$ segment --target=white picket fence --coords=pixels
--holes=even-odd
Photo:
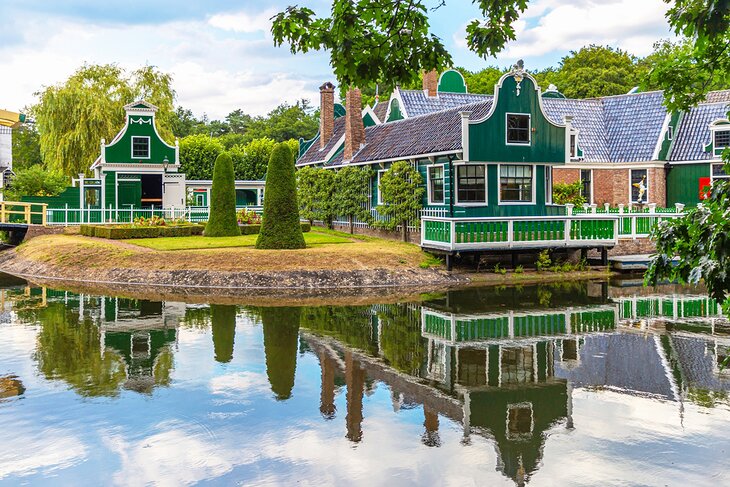
[[[46,217],[47,225],[64,226],[71,226],[83,224],[99,224],[130,223],[139,218],[151,218],[155,216],[169,220],[181,220],[194,223],[206,222],[209,218],[209,207],[194,207],[190,206],[182,208],[173,207],[169,208],[161,207],[139,208],[111,208],[99,209],[87,208],[81,209],[67,208],[48,208]],[[260,214],[264,209],[260,206],[249,206],[245,207],[238,207],[237,211],[243,208],[255,211]]]

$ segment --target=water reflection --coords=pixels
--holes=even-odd
[[[627,398],[640,398],[677,404],[680,423],[688,403],[706,408],[729,407],[730,373],[721,367],[730,347],[730,331],[717,303],[696,291],[672,287],[657,292],[634,286],[618,287],[601,282],[454,291],[429,297],[425,302],[351,307],[282,307],[260,308],[217,305],[205,306],[84,295],[25,286],[15,281],[2,291],[3,324],[21,323],[38,326],[32,358],[38,373],[50,383],[63,383],[81,397],[121,397],[123,392],[155,398],[161,390],[181,388],[209,368],[203,359],[181,374],[175,368],[197,336],[204,337],[210,361],[235,373],[219,376],[213,394],[223,390],[239,410],[227,414],[254,414],[253,419],[273,414],[261,399],[238,403],[236,398],[259,392],[259,376],[277,406],[316,411],[315,427],[340,429],[337,434],[359,449],[372,433],[367,403],[388,401],[396,414],[419,410],[418,433],[410,442],[434,450],[448,448],[455,442],[450,432],[458,424],[462,449],[489,442],[496,452],[496,469],[517,486],[530,482],[546,462],[545,449],[551,435],[591,427],[574,420],[575,391],[609,391]],[[0,403],[27,394],[20,372],[0,368]],[[179,344],[181,328],[195,332]],[[243,370],[237,360],[243,354],[250,364]],[[316,382],[316,392],[299,386]],[[260,339],[249,333],[258,327]],[[245,428],[256,429],[251,423],[240,423]],[[379,393],[386,386],[387,399]]]

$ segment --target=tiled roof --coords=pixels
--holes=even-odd
[[[296,161],[298,165],[321,162],[323,162],[325,158],[335,146],[344,133],[345,131],[345,116],[335,118],[334,122],[333,133],[330,139],[325,146],[324,149],[320,149],[319,133],[307,151]]]
[[[592,162],[609,162],[611,158],[608,142],[606,135],[604,113],[601,101],[597,99],[587,100],[564,99],[558,98],[544,98],[543,104],[547,117],[556,123],[562,124],[565,116],[573,115],[572,125],[579,130],[578,145],[583,152],[584,160]]]
[[[488,99],[484,101],[425,115],[387,123],[366,128],[366,144],[354,157],[351,163],[359,163],[442,152],[455,151],[461,151],[461,118],[458,112],[471,110],[473,119],[485,117],[491,107],[492,100]],[[341,156],[333,163],[341,163]]]
[[[388,101],[378,101],[373,108],[374,113],[378,118],[381,123],[385,122],[385,117],[387,113],[388,107]]]
[[[726,102],[730,102],[730,90],[719,90],[717,91],[713,91],[708,93],[705,100],[705,103],[713,103]]]
[[[712,158],[711,154],[704,151],[704,146],[711,142],[709,126],[714,120],[727,118],[728,106],[727,102],[701,104],[684,113],[674,138],[668,160],[673,161],[707,160]]]
[[[616,163],[646,161],[652,160],[655,149],[660,136],[667,112],[663,104],[663,92],[647,92],[630,95],[621,95],[602,98],[608,143],[611,156],[611,161]]]
[[[453,93],[441,92],[435,97],[428,97],[423,90],[399,90],[401,98],[403,102],[406,114],[410,117],[415,117],[431,113],[491,99],[491,95],[460,93]]]

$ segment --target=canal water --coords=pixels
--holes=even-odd
[[[195,483],[229,485],[642,485],[730,485],[730,372],[721,366],[730,349],[730,330],[716,303],[697,290],[673,286],[647,290],[637,282],[587,282],[518,287],[478,288],[425,296],[421,302],[350,307],[260,307],[159,302],[75,293],[31,286],[7,275],[0,280],[0,485],[178,485]]]

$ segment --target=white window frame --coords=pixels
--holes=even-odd
[[[526,113],[507,112],[505,115],[505,144],[509,146],[519,146],[526,147],[531,145],[532,140],[531,136],[532,132],[531,118],[531,114]],[[508,140],[508,129],[509,131],[508,123],[509,115],[513,115],[528,116],[528,143],[510,142]]]
[[[454,204],[462,207],[469,206],[488,206],[488,165],[484,163],[459,163],[454,165],[454,175],[453,175],[455,184]],[[484,172],[485,199],[484,202],[459,202],[459,183],[458,168],[462,166],[484,166]]]
[[[588,204],[593,204],[594,200],[594,171],[591,167],[587,169],[579,169],[579,180],[581,184],[581,192],[583,187],[583,183],[582,172],[585,171],[589,171],[590,175],[590,197],[588,201],[585,202]],[[585,196],[584,194],[580,196]]]
[[[730,180],[730,175],[716,176],[714,174],[714,166],[724,166],[724,163],[711,163],[710,166],[710,174],[711,184],[715,182],[715,180]]]
[[[713,152],[719,150],[723,150],[730,146],[730,142],[728,145],[718,147],[716,144],[716,139],[718,132],[726,132],[730,133],[730,125],[723,124],[717,126],[713,128],[712,133],[712,138]],[[717,155],[719,154],[714,154]]]
[[[431,164],[425,166],[427,178],[426,177],[427,187],[427,200],[429,205],[446,205],[446,177],[445,164]],[[439,166],[442,168],[443,194],[443,201],[439,202],[432,201],[431,180],[431,169]],[[485,174],[485,181],[486,179],[486,172]]]
[[[648,168],[642,168],[633,168],[629,169],[629,176],[628,180],[629,188],[629,200],[630,204],[648,204],[650,201],[650,176]],[[646,203],[641,202],[633,200],[633,195],[632,172],[635,171],[646,171],[646,196],[645,194]]]
[[[570,144],[569,147],[569,157],[571,161],[577,161],[581,159],[581,156],[579,156],[579,130],[571,129],[569,136],[569,145],[570,143],[570,139],[574,137],[576,142],[573,144],[574,152],[570,152]]]
[[[131,149],[130,156],[131,154],[130,160],[148,159],[152,158],[151,157],[151,142],[149,136],[131,136]],[[138,157],[134,156],[134,145],[135,139],[147,139],[147,151],[148,153],[146,157]]]
[[[544,187],[545,197],[545,205],[553,205],[553,167],[550,165],[544,165],[544,181],[545,189]]]
[[[673,140],[674,136],[674,129],[672,125],[668,125],[667,128],[667,140],[669,141]]]
[[[377,199],[376,206],[383,205],[381,191],[381,180],[382,174],[386,172],[388,170],[386,169],[381,169],[377,171],[376,179]]]
[[[497,164],[497,183],[498,191],[497,196],[499,205],[535,205],[536,197],[536,186],[535,182],[536,172],[536,164]],[[531,185],[532,190],[531,193],[531,201],[527,202],[521,202],[503,201],[501,198],[501,166],[532,166]]]

